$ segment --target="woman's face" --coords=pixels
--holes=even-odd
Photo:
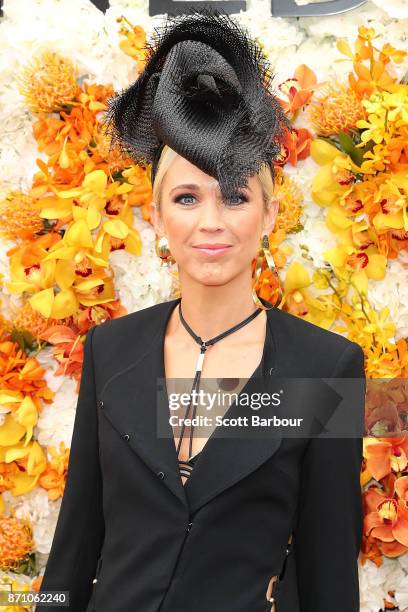
[[[180,280],[187,275],[197,282],[209,285],[219,285],[227,283],[240,274],[246,274],[250,279],[252,272],[251,263],[257,252],[262,234],[272,232],[278,210],[278,201],[274,200],[268,212],[264,213],[264,208],[261,184],[256,176],[249,178],[247,187],[240,190],[232,204],[223,203],[218,182],[178,154],[167,171],[162,184],[161,201],[161,214],[157,213],[156,203],[152,203],[152,219],[158,234],[167,237],[171,253],[178,264]],[[206,251],[199,245],[228,245],[223,249]]]

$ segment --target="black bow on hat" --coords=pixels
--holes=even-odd
[[[146,67],[136,81],[126,89],[108,100],[108,109],[104,121],[113,146],[117,146],[122,153],[139,165],[153,164],[151,178],[153,182],[161,150],[165,144],[209,175],[217,179],[224,200],[231,200],[264,163],[270,165],[273,174],[273,160],[279,156],[285,129],[291,130],[290,123],[271,88],[272,76],[269,63],[259,46],[230,15],[217,10],[201,9],[182,16],[168,16],[162,28],[155,28],[156,36],[153,43],[146,43]]]

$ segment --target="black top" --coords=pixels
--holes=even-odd
[[[186,478],[183,484],[186,484],[190,476],[194,466],[198,460],[201,454],[203,449],[202,448],[199,452],[192,456],[189,460],[185,461],[179,460],[180,474]],[[248,380],[252,379],[253,377],[257,377],[262,376],[265,354],[265,349],[266,343],[265,344],[261,360],[256,368],[251,375]],[[266,335],[266,341],[268,341],[269,327],[267,324]]]

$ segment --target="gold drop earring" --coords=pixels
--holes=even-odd
[[[163,236],[159,238],[156,237],[156,244],[155,246],[156,250],[156,254],[160,257],[161,261],[161,266],[167,267],[175,263],[175,259],[173,257],[169,248],[169,244],[167,238]]]
[[[252,291],[254,301],[257,306],[265,310],[269,310],[260,300],[257,294],[258,284],[260,289],[262,283],[261,279],[261,275],[265,267],[264,262],[265,262],[275,280],[276,286],[272,292],[272,299],[267,300],[274,304],[273,308],[277,308],[281,303],[283,298],[283,293],[279,277],[276,268],[273,257],[270,251],[269,238],[267,234],[264,234],[261,240],[261,242],[256,259],[254,281]]]

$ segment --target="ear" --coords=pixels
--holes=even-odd
[[[264,214],[264,221],[262,235],[265,234],[269,235],[273,230],[276,223],[276,219],[279,211],[279,200],[276,196],[272,196],[269,205],[268,210]]]
[[[159,211],[158,212],[158,207],[156,202],[152,201],[150,204],[150,212],[152,223],[156,232],[159,236],[163,236],[163,227]]]

